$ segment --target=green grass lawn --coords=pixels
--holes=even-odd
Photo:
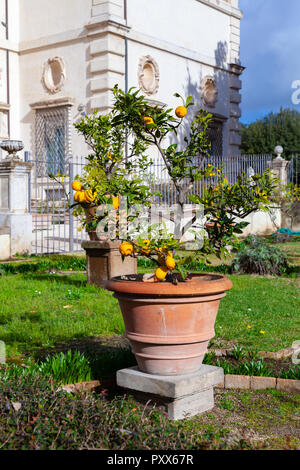
[[[54,346],[58,343],[68,344],[75,341],[85,341],[92,337],[122,335],[125,330],[118,303],[111,293],[86,284],[86,274],[63,275],[40,273],[23,274],[6,275],[0,276],[0,339],[6,342],[8,359],[14,360],[24,354],[33,356],[40,351]],[[216,345],[232,342],[250,349],[274,351],[291,345],[293,341],[300,339],[300,319],[299,280],[287,278],[267,278],[243,275],[245,276],[231,276],[234,287],[221,302],[216,324],[216,337],[212,342]]]
[[[146,406],[116,387],[114,377],[117,370],[133,364],[134,356],[126,349],[119,349],[127,344],[123,337],[124,327],[118,303],[111,292],[87,285],[85,273],[71,273],[85,268],[83,258],[54,256],[32,260],[36,267],[21,262],[21,270],[7,266],[0,277],[0,339],[6,342],[8,362],[29,363],[52,352],[71,349],[96,352],[91,367],[92,375],[100,379],[100,392],[74,395],[56,391],[46,376],[30,376],[29,368],[12,366],[7,370],[18,369],[18,373],[0,381],[0,448],[5,449],[121,449],[262,449],[300,449],[299,420],[299,396],[280,393],[274,390],[262,391],[215,390],[215,405],[212,411],[182,421],[170,422],[161,408],[152,401]],[[221,302],[216,324],[216,336],[210,343],[216,347],[236,344],[252,350],[277,351],[300,339],[300,319],[299,278],[285,277],[280,278],[242,275],[232,275],[233,288]],[[287,243],[283,247],[293,256],[300,248],[299,243],[294,247]],[[13,410],[13,403],[22,404],[19,411]],[[139,271],[152,271],[146,266]]]

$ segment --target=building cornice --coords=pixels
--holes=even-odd
[[[61,106],[73,106],[75,101],[73,98],[69,97],[59,97],[61,98],[51,99],[44,99],[30,104],[30,107],[35,110],[38,109],[42,109]]]
[[[226,66],[222,67],[216,65],[215,57],[207,56],[194,51],[163,40],[161,40],[151,36],[137,31],[131,30],[127,36],[129,41],[136,42],[153,49],[153,48],[176,55],[180,57],[194,61],[214,68],[220,70],[228,71],[230,67]]]
[[[123,37],[127,37],[129,41],[139,43],[150,48],[168,52],[175,55],[222,70],[228,71],[228,67],[216,67],[215,58],[201,54],[197,52],[177,45],[173,43],[158,39],[152,36],[133,30],[128,26],[108,20],[96,20],[96,17],[92,23],[87,24],[84,32],[81,30],[72,30],[56,35],[41,38],[28,42],[20,44],[20,54],[24,54],[44,49],[49,49],[56,45],[69,44],[85,40],[91,40],[98,36],[100,37],[105,34],[110,33]]]
[[[224,13],[228,15],[236,18],[240,20],[243,18],[243,14],[241,10],[224,1],[220,0],[195,0],[197,1],[211,7]]]
[[[12,42],[12,41],[1,38],[0,41],[0,50],[9,50],[7,51],[18,53],[19,51],[19,44],[17,43]]]
[[[3,102],[0,102],[0,111],[8,111],[10,109],[11,105],[7,103]]]

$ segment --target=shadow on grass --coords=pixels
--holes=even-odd
[[[68,285],[76,286],[79,287],[86,286],[87,284],[87,280],[74,279],[74,277],[78,275],[77,273],[71,273],[70,271],[70,275],[66,275],[64,274],[60,275],[58,274],[42,273],[38,274],[32,273],[26,275],[26,277],[28,277],[32,280],[52,282],[54,281],[58,281],[63,284]],[[79,274],[81,277],[84,273],[80,274]]]
[[[75,351],[79,351],[84,354],[84,356],[88,358],[90,364],[92,375],[92,380],[96,380],[111,379],[112,384],[115,384],[116,372],[121,369],[137,365],[134,355],[132,354],[128,340],[123,336],[113,336],[111,337],[89,337],[72,341],[65,343],[58,343],[53,347],[45,349],[40,349],[35,352],[35,359],[42,362],[47,356],[51,356],[61,352],[65,353],[69,350]]]

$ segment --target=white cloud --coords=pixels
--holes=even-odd
[[[281,0],[240,0],[240,7],[244,13],[244,18],[241,23],[241,60],[246,69],[243,76],[243,95],[242,108],[244,117],[255,116],[255,111],[259,115],[272,111],[277,111],[281,107],[294,107],[300,111],[300,106],[293,106],[291,99],[293,91],[291,87],[293,82],[300,78],[300,66],[299,55],[300,33],[299,23],[300,13],[300,0],[290,0],[286,2]]]

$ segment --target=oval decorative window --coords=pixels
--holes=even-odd
[[[208,107],[213,107],[216,105],[218,98],[218,91],[217,87],[216,82],[213,76],[207,76],[202,79],[201,84],[201,97],[204,104]]]
[[[56,93],[61,90],[64,84],[66,76],[65,69],[65,65],[63,59],[59,57],[55,57],[50,59],[46,62],[44,66],[43,77],[43,81],[46,88],[50,93]]]
[[[159,86],[159,70],[157,62],[150,56],[148,55],[141,58],[139,62],[138,71],[138,76],[139,86],[142,91],[147,94],[150,95],[157,93]]]

